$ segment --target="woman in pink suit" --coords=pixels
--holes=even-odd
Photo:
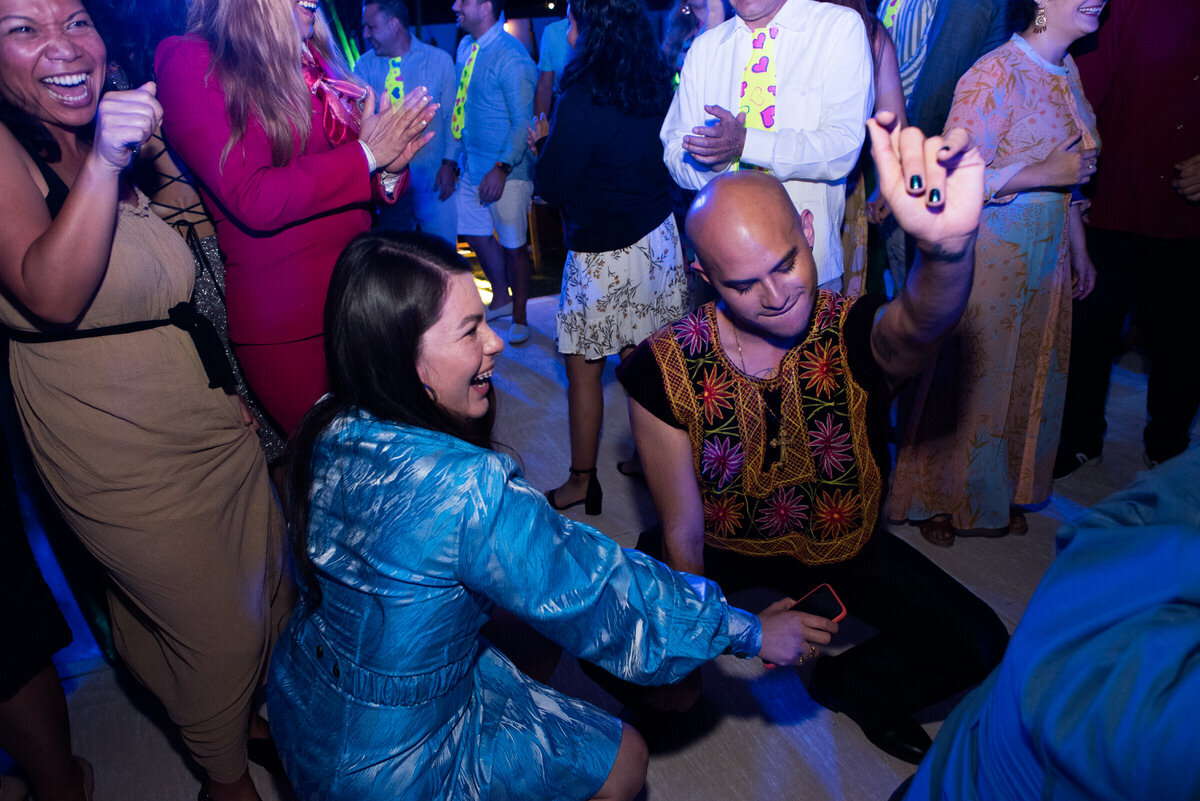
[[[229,333],[248,384],[281,428],[290,434],[309,407],[326,391],[322,315],[329,277],[338,254],[353,237],[371,227],[370,206],[379,195],[392,200],[407,187],[407,162],[431,135],[423,132],[436,107],[420,88],[409,93],[402,105],[374,113],[373,96],[352,81],[330,45],[329,30],[312,0],[275,0],[254,4],[217,0],[194,0],[189,15],[189,34],[164,40],[154,59],[168,140],[200,180],[203,198],[211,211],[227,264],[226,293]]]

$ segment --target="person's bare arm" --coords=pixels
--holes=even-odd
[[[549,71],[540,71],[536,83],[534,101],[534,116],[542,115],[549,116],[552,102],[554,81],[556,73]]]
[[[898,59],[893,41],[885,29],[880,28],[880,35],[883,41],[881,56],[875,72],[876,89],[875,98],[875,113],[890,111],[896,115],[896,123],[900,128],[907,127],[906,103],[899,70]],[[867,202],[866,215],[868,222],[878,225],[883,223],[892,213],[877,186]]]
[[[1077,300],[1085,299],[1094,289],[1096,280],[1096,272],[1087,249],[1082,203],[1073,203],[1069,210],[1069,246],[1072,271],[1072,297]]]
[[[886,110],[894,113],[900,128],[907,127],[906,105],[895,46],[886,29],[880,28],[880,35],[883,41],[881,56],[875,71],[875,114]]]
[[[663,532],[664,553],[661,560],[674,569],[704,576],[703,546],[704,542],[704,523],[702,502],[693,469],[691,442],[687,432],[665,423],[632,398],[629,402],[630,421],[644,473]]]
[[[155,98],[155,84],[149,83],[137,89],[107,93],[98,106],[95,140],[73,183],[60,213],[52,221],[43,197],[18,144],[6,129],[0,132],[0,281],[7,292],[33,314],[48,323],[69,324],[78,319],[91,301],[107,269],[114,230],[121,175],[137,147],[145,143],[161,123],[162,110]]]
[[[1098,152],[1092,148],[1079,149],[1080,136],[1068,138],[1058,144],[1044,160],[1026,165],[997,191],[996,195],[1007,195],[1034,190],[1062,190],[1089,182],[1096,169]]]
[[[969,296],[973,275],[974,245],[984,194],[982,158],[970,145],[969,136],[959,128],[946,136],[926,139],[917,127],[897,128],[893,114],[882,113],[868,123],[881,191],[903,229],[915,238],[920,256],[899,297],[881,311],[871,332],[872,353],[894,387],[923,368],[939,348],[943,338],[957,322]]]

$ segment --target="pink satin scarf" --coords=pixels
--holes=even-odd
[[[361,112],[360,103],[368,93],[364,88],[353,82],[329,77],[329,71],[326,65],[305,46],[302,50],[302,69],[305,81],[313,95],[317,97],[322,106],[322,127],[329,141],[335,146],[358,138],[361,128]]]

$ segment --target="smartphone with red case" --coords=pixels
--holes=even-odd
[[[846,608],[830,584],[824,583],[817,586],[793,605],[790,610],[803,612],[825,618],[835,622],[840,622],[847,614]]]

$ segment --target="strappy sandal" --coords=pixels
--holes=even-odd
[[[948,548],[954,544],[956,534],[956,530],[952,524],[950,516],[943,514],[918,522],[917,526],[922,536],[932,545]]]
[[[558,488],[552,489],[545,492],[545,496],[551,507],[558,511],[562,511],[584,503],[584,511],[589,515],[600,515],[602,510],[602,489],[598,480],[596,467],[584,470],[571,467],[568,471],[573,475],[588,475],[588,483],[584,497],[574,502],[562,504],[558,503],[557,494]]]

